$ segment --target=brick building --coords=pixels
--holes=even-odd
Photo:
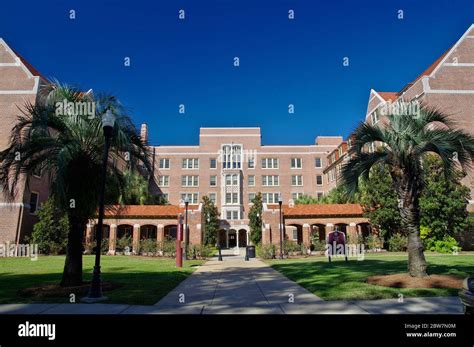
[[[22,57],[8,46],[4,40],[0,38],[0,150],[6,149],[9,141],[11,130],[15,124],[17,117],[20,113],[19,108],[28,102],[34,104],[37,100],[39,91],[48,81]],[[38,172],[30,177],[21,177],[16,197],[13,201],[6,200],[3,194],[0,195],[0,242],[18,242],[26,235],[30,233],[36,220],[35,212],[42,202],[46,200],[49,195],[48,173]]]

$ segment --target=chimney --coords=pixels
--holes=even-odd
[[[146,123],[144,123],[141,125],[140,134],[141,140],[146,143],[148,142],[148,128]]]

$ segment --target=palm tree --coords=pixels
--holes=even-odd
[[[388,169],[392,179],[393,187],[397,194],[399,202],[399,209],[404,231],[408,236],[408,271],[411,276],[418,277],[423,277],[427,275],[426,270],[427,266],[420,237],[420,212],[419,199],[423,186],[422,176],[424,155],[433,154],[439,157],[443,164],[443,172],[448,177],[454,177],[459,168],[464,170],[472,165],[474,158],[474,137],[460,130],[455,129],[455,125],[450,118],[438,110],[425,107],[421,107],[419,113],[415,116],[407,116],[391,115],[387,116],[388,123],[382,126],[361,123],[354,133],[354,146],[349,150],[350,160],[343,166],[341,174],[343,182],[348,192],[352,194],[357,190],[360,178],[368,179],[370,168],[376,164],[381,164]],[[371,152],[366,150],[371,144],[378,144],[377,150]]]
[[[70,223],[65,264],[61,282],[61,286],[73,286],[82,284],[82,269],[83,233],[89,219],[95,215],[98,205],[98,198],[104,142],[101,123],[101,115],[108,109],[112,110],[116,117],[109,157],[108,176],[114,176],[116,182],[123,182],[122,173],[115,163],[121,163],[129,168],[150,169],[146,144],[142,142],[138,133],[122,105],[113,96],[101,95],[96,97],[90,93],[84,93],[73,87],[56,83],[45,87],[36,104],[27,103],[23,108],[12,131],[9,146],[0,153],[0,182],[7,197],[13,199],[17,191],[18,184],[24,177],[28,177],[38,168],[50,173],[51,192],[61,209],[67,214]],[[59,103],[64,100],[77,104],[86,102],[93,103],[95,107],[94,114],[78,114],[71,109],[64,113],[57,112]]]

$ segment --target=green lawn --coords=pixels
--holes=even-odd
[[[105,293],[111,303],[141,304],[148,305],[154,304],[194,271],[197,265],[203,264],[201,260],[186,261],[182,269],[175,268],[175,259],[152,258],[125,256],[102,256],[101,261],[102,280],[107,281],[112,281],[122,286]],[[43,256],[34,261],[29,258],[0,258],[0,304],[11,303],[38,302],[68,302],[68,298],[46,298],[40,300],[18,296],[18,291],[25,288],[32,287],[45,283],[59,283],[64,265],[64,256]],[[83,257],[84,280],[90,280],[95,257],[90,255]]]
[[[424,289],[414,289],[392,288],[368,284],[363,282],[369,277],[375,275],[402,273],[406,272],[407,266],[407,254],[394,255],[376,254],[366,255],[363,261],[352,259],[347,263],[340,259],[334,260],[330,265],[325,257],[314,257],[296,259],[272,260],[266,260],[273,268],[318,296],[326,300],[349,300],[372,299],[397,298],[400,292],[406,297],[423,296],[450,296],[457,295],[458,289],[438,289],[434,288]],[[426,255],[429,266],[428,270],[429,274],[441,274],[465,277],[474,273],[474,253],[469,254],[449,255]]]

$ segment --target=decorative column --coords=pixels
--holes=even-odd
[[[246,234],[246,241],[247,247],[249,244],[249,240],[250,242],[249,237],[250,233],[247,229]]]
[[[302,234],[303,239],[302,241],[304,245],[309,246],[311,243],[311,228],[309,224],[304,224],[303,227],[302,231],[303,235]]]
[[[236,246],[238,250],[239,248],[239,244],[240,232],[236,230]]]
[[[112,224],[110,225],[109,234],[109,249],[107,253],[107,255],[115,255],[116,249],[117,228],[117,226],[116,224]]]
[[[226,233],[226,248],[229,248],[229,231],[227,228]]]
[[[132,250],[132,254],[137,255],[139,254],[139,250],[140,232],[140,226],[139,224],[135,224],[133,227],[133,233]]]
[[[93,246],[93,244],[92,246],[93,240],[93,236],[94,224],[92,224],[88,223],[86,229],[86,237],[85,241],[86,247],[86,253],[90,254]]]
[[[334,225],[332,223],[328,223],[328,225],[327,223],[325,228],[326,236],[326,241],[328,237],[328,234],[334,230]]]
[[[358,233],[357,232],[357,228],[356,223],[350,223],[349,225],[348,232],[349,241],[350,239],[352,244],[353,243],[357,242],[357,237]]]

